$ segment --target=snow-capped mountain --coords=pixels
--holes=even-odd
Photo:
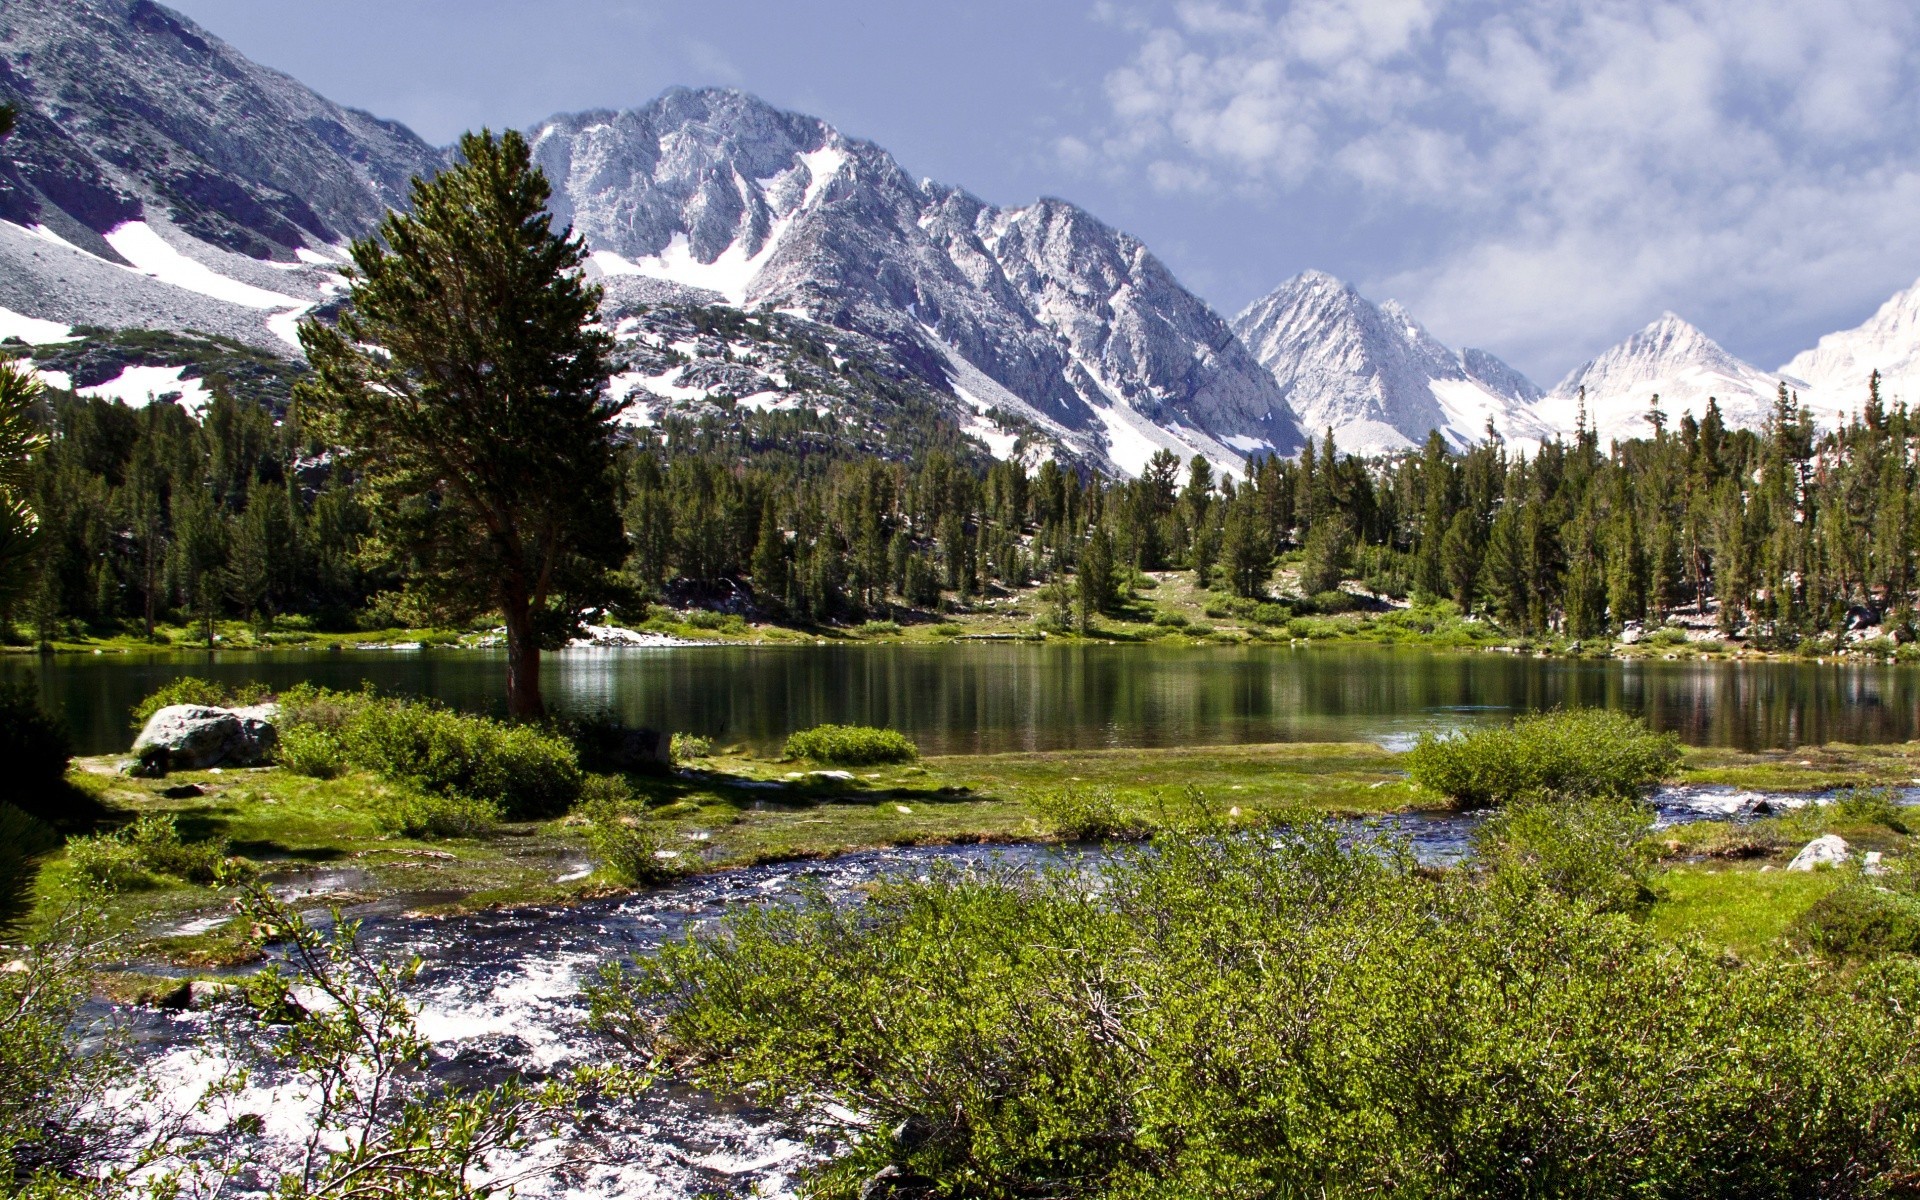
[[[556,183],[555,211],[585,236],[612,291],[627,277],[669,281],[737,305],[791,310],[889,343],[976,413],[1011,413],[1093,457],[1134,472],[1160,447],[1236,469],[1248,453],[1290,452],[1300,445],[1300,431],[1277,386],[1208,306],[1183,288],[1139,242],[1060,200],[1001,210],[950,186],[910,178],[878,145],[847,137],[818,119],[780,111],[740,91],[675,89],[638,110],[557,116],[534,130],[537,159]]]
[[[1332,428],[1338,446],[1361,453],[1384,453],[1417,447],[1436,429],[1456,448],[1485,439],[1489,420],[1502,439],[1532,445],[1550,434],[1531,409],[1542,393],[1524,376],[1488,352],[1470,349],[1459,355],[1436,340],[1397,302],[1374,305],[1348,284],[1322,272],[1308,271],[1286,282],[1234,318],[1233,329],[1273,376],[1310,437]]]
[[[403,202],[412,176],[437,169],[445,155],[400,126],[332,104],[284,75],[262,68],[178,15],[146,0],[6,0],[0,7],[0,98],[18,107],[19,127],[0,154],[0,336],[39,336],[72,324],[215,332],[287,353],[297,317],[338,290],[339,244],[370,231],[390,205]],[[52,330],[21,318],[54,322]]]
[[[1861,411],[1868,397],[1870,376],[1877,370],[1881,376],[1881,397],[1888,406],[1901,399],[1911,408],[1920,406],[1920,282],[1888,299],[1862,326],[1821,337],[1816,346],[1795,356],[1780,369],[1781,373],[1806,381],[1802,398],[1823,422],[1834,423]]]
[[[1775,403],[1778,387],[1783,380],[1790,389],[1805,390],[1798,378],[1769,374],[1731,355],[1694,326],[1670,312],[1571,373],[1535,407],[1539,416],[1557,431],[1571,432],[1579,421],[1583,387],[1586,425],[1597,432],[1602,442],[1652,436],[1654,397],[1668,424],[1677,424],[1683,412],[1702,418],[1709,398],[1716,398],[1724,421],[1730,427],[1758,429],[1765,423]]]

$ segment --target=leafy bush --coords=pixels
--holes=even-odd
[[[713,753],[713,744],[711,739],[686,733],[674,733],[670,745],[671,758],[676,763],[686,762],[710,757]]]
[[[1357,602],[1354,597],[1343,591],[1329,589],[1314,593],[1311,598],[1311,604],[1314,611],[1322,614],[1333,615],[1349,612],[1357,608]]]
[[[1185,615],[1175,611],[1162,610],[1155,613],[1151,623],[1155,626],[1170,628],[1184,628],[1190,624],[1189,619]]]
[[[785,743],[784,753],[787,758],[801,758],[823,763],[850,766],[908,762],[918,758],[918,750],[912,741],[897,731],[871,727],[824,724],[792,734]]]
[[[1796,958],[1736,965],[1704,945],[1667,943],[1636,922],[1540,891],[1526,899],[1457,871],[1433,879],[1400,851],[1345,843],[1337,827],[1306,823],[1276,836],[1174,836],[1115,854],[1098,881],[1066,869],[1038,875],[953,870],[877,885],[857,907],[820,890],[796,904],[736,910],[716,928],[606,977],[590,993],[597,1026],[640,1051],[680,1063],[690,1082],[782,1110],[847,1147],[809,1181],[808,1194],[849,1199],[882,1169],[928,1195],[1123,1198],[1205,1196],[1861,1196],[1897,1190],[1920,1164],[1910,1131],[1920,1119],[1920,1068],[1911,1051],[1920,973],[1891,963],[1842,974]]]
[[[11,804],[0,802],[0,937],[8,936],[16,930],[19,921],[31,910],[34,884],[38,874],[40,858],[58,847],[61,840],[46,824]]]
[[[1835,888],[1798,917],[1789,932],[1789,939],[1806,949],[1836,959],[1870,959],[1889,954],[1920,954],[1920,884],[1910,867],[1904,865],[1884,877],[1857,876]]]
[[[373,808],[376,823],[386,832],[404,837],[427,840],[483,837],[494,830],[500,818],[499,809],[491,802],[460,794],[435,794],[403,789],[376,799]]]
[[[0,762],[5,764],[7,797],[18,809],[43,820],[59,820],[69,815],[75,800],[64,780],[72,752],[72,742],[64,724],[41,707],[33,683],[24,681],[0,684]]]
[[[1482,868],[1506,885],[1526,890],[1542,886],[1564,897],[1592,905],[1600,911],[1630,911],[1642,909],[1655,898],[1649,887],[1654,873],[1655,851],[1647,839],[1654,813],[1640,800],[1594,795],[1565,801],[1543,798],[1522,799],[1492,816],[1474,833],[1475,858]]]
[[[1664,649],[1685,645],[1688,640],[1685,630],[1670,626],[1664,626],[1652,631],[1642,639],[1640,644],[1655,649]]]
[[[1283,626],[1294,616],[1291,607],[1285,604],[1266,602],[1255,606],[1250,619],[1258,624],[1266,626]]]
[[[1143,821],[1123,809],[1111,792],[1104,789],[1079,789],[1067,787],[1054,792],[1039,793],[1032,801],[1034,807],[1056,835],[1066,840],[1083,842],[1128,840],[1145,836],[1149,829]]]
[[[1641,720],[1610,710],[1584,709],[1529,715],[1504,728],[1483,729],[1448,737],[1424,736],[1406,756],[1408,774],[1416,784],[1446,797],[1460,808],[1492,807],[1538,796],[1634,798],[1645,794],[1677,766],[1681,754],[1677,737],[1650,732]]]
[[[890,620],[867,620],[857,627],[857,632],[863,635],[872,636],[895,635],[901,633],[901,628],[897,622]]]
[[[132,709],[133,724],[137,727],[142,725],[155,713],[163,708],[178,705],[191,705],[226,708],[259,704],[271,694],[265,685],[257,682],[246,682],[232,687],[192,676],[181,676],[169,682],[147,696]]]
[[[661,857],[657,827],[633,796],[624,780],[613,776],[591,776],[579,812],[586,820],[586,839],[603,872],[617,882],[640,885],[662,883],[678,874],[674,859]]]
[[[369,691],[346,693],[302,687],[282,696],[281,761],[290,769],[323,777],[349,767],[363,769],[431,796],[468,798],[489,805],[497,818],[536,819],[562,814],[578,798],[582,776],[576,751],[566,739],[540,729],[461,714],[430,703],[380,697]]]
[[[1905,806],[1899,804],[1897,793],[1891,788],[1853,787],[1844,789],[1837,794],[1831,807],[1833,815],[1840,822],[1851,824],[1877,824],[1903,835],[1911,832],[1907,822],[1908,813]]]
[[[181,840],[173,814],[149,814],[114,832],[69,840],[68,858],[73,870],[90,881],[119,890],[138,890],[158,885],[160,876],[195,884],[204,885],[233,882],[247,874],[244,866],[229,860],[229,846],[224,838],[191,843]]]
[[[713,631],[735,633],[744,633],[749,626],[743,617],[737,614],[726,614],[705,610],[693,610],[686,615],[682,623],[688,627],[704,631]]]

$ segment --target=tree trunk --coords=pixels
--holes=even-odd
[[[518,721],[538,721],[545,716],[539,681],[540,650],[533,626],[531,606],[524,598],[515,598],[502,605],[507,637],[507,685],[509,718]]]

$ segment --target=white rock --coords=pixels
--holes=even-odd
[[[166,770],[199,770],[223,765],[254,766],[267,759],[277,742],[277,732],[272,722],[278,710],[272,704],[230,709],[191,705],[173,705],[161,709],[150,717],[132,747],[136,756],[151,757],[153,752],[164,752]]]
[[[1829,834],[1815,839],[1802,849],[1788,865],[1787,870],[1810,872],[1821,866],[1837,866],[1843,864],[1849,859],[1849,845],[1839,835]]]

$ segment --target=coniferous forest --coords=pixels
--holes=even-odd
[[[1071,465],[993,461],[956,435],[929,440],[925,453],[884,457],[759,424],[805,424],[806,415],[740,413],[735,420],[668,418],[625,439],[618,473],[628,558],[570,602],[624,613],[654,602],[716,607],[809,626],[968,603],[993,590],[1045,584],[1061,626],[1122,603],[1138,571],[1186,570],[1204,585],[1250,599],[1277,592],[1307,600],[1348,587],[1380,598],[1448,601],[1514,636],[1598,638],[1684,612],[1758,645],[1781,649],[1867,621],[1900,635],[1914,620],[1918,429],[1905,406],[1884,404],[1875,388],[1846,428],[1820,431],[1784,387],[1765,430],[1727,429],[1712,406],[1703,420],[1656,421],[1657,436],[1604,446],[1589,432],[1523,454],[1492,440],[1458,453],[1433,434],[1422,453],[1363,461],[1326,440],[1295,459],[1262,458],[1236,480],[1162,451],[1137,480],[1110,479]],[[302,433],[297,406],[282,412],[218,386],[200,421],[169,402],[139,407],[51,391],[45,404],[53,444],[36,463],[32,491],[46,526],[38,582],[12,615],[15,633],[47,640],[91,630],[150,635],[161,622],[209,633],[220,619],[341,630],[476,619],[484,613],[410,611],[404,558],[383,551],[381,514],[319,441]]]

